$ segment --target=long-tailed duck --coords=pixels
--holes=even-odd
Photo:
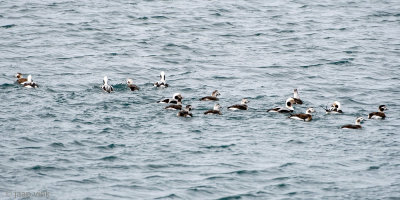
[[[183,99],[182,95],[179,93],[175,93],[172,98],[173,99],[167,98],[157,102],[158,103],[165,103],[176,104]]]
[[[218,90],[214,90],[216,91],[213,91],[211,96],[207,96],[200,99],[200,101],[218,101],[219,99],[217,98],[220,94]]]
[[[165,73],[163,70],[160,74],[160,81],[155,82],[154,85],[156,87],[164,88],[169,86],[166,82]]]
[[[293,105],[295,102],[296,101],[292,98],[288,98],[286,101],[286,108],[284,107],[277,107],[267,110],[267,112],[271,112],[286,113],[290,113],[294,111]]]
[[[192,113],[189,112],[192,110],[192,106],[191,105],[187,105],[184,110],[178,112],[177,115],[179,117],[192,117]]]
[[[249,101],[248,102],[247,98],[243,98],[241,101],[241,104],[236,104],[228,107],[227,109],[230,110],[247,110],[248,108],[248,106],[246,105]]]
[[[344,125],[340,128],[345,129],[360,129],[363,127],[360,125],[361,123],[364,119],[362,117],[358,117],[355,122],[355,124],[350,124]]]
[[[332,113],[332,114],[343,113],[342,109],[341,111],[341,106],[340,102],[337,101],[333,102],[333,103],[330,108],[325,107],[324,110],[325,110],[327,114]]]
[[[221,107],[220,104],[216,103],[218,104],[215,104],[213,109],[211,110],[209,110],[203,113],[206,115],[213,114],[223,115],[222,114],[220,110]]]
[[[385,119],[386,116],[384,112],[386,110],[388,110],[386,106],[384,105],[380,105],[378,109],[379,109],[379,112],[373,112],[368,115],[368,119]]]
[[[27,78],[23,78],[22,74],[20,73],[18,73],[14,76],[17,78],[17,82],[20,84],[24,84],[23,83],[28,81]]]
[[[139,87],[138,86],[134,84],[132,79],[127,79],[127,85],[131,90],[132,91],[139,90]]]
[[[37,88],[38,86],[34,81],[33,83],[32,77],[33,76],[29,75],[28,74],[27,81],[22,83],[23,87],[30,88]]]
[[[299,96],[298,91],[297,89],[294,89],[294,93],[293,97],[295,105],[296,104],[303,104],[303,103]]]
[[[182,108],[182,103],[180,99],[179,98],[177,104],[175,104],[169,105],[164,108],[167,110],[181,110]]]
[[[102,88],[105,92],[112,93],[110,92],[114,91],[112,86],[110,85],[108,85],[108,79],[106,75],[103,80],[103,83]]]
[[[312,116],[311,113],[315,112],[315,109],[311,107],[307,109],[305,114],[294,114],[289,116],[289,118],[293,119],[306,121],[310,121],[312,120]]]

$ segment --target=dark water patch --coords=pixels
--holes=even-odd
[[[339,61],[335,61],[327,63],[327,64],[336,65],[344,65],[352,63],[349,61],[351,60],[341,60]]]
[[[125,147],[125,145],[123,144],[108,144],[110,145],[102,146],[98,146],[95,148],[104,149],[113,149],[119,147]]]
[[[107,161],[111,161],[111,162],[116,160],[119,158],[116,156],[107,156],[102,158],[99,160]]]
[[[33,146],[29,146],[27,147],[21,147],[16,149],[40,149],[43,147]]]
[[[151,16],[152,19],[168,19],[168,17],[160,15],[161,16]]]
[[[226,149],[234,146],[237,144],[229,144],[227,145],[218,145],[206,146],[200,148],[213,149]]]
[[[165,196],[159,197],[154,198],[156,199],[184,199],[179,196],[175,194],[170,194]]]
[[[16,24],[10,24],[6,25],[0,26],[2,28],[8,29],[16,26]]]
[[[248,198],[250,199],[255,198],[258,196],[251,194],[236,194],[238,195],[233,195],[220,198],[217,199],[222,200],[232,200],[239,199]]]
[[[59,142],[53,142],[55,143],[51,143],[50,146],[54,148],[64,148],[65,147],[63,143]]]
[[[256,175],[260,173],[260,171],[258,170],[239,170],[237,171],[233,171],[226,174],[230,174],[243,175]]]
[[[29,168],[25,168],[28,170],[32,170],[38,172],[38,171],[43,172],[50,171],[63,170],[60,168],[48,166],[36,165],[34,166]]]
[[[377,166],[371,166],[367,169],[370,170],[377,170],[381,167]]]

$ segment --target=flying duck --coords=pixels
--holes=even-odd
[[[220,95],[219,91],[218,90],[214,90],[216,91],[213,91],[211,96],[207,96],[200,99],[200,101],[217,101],[220,100],[216,97]]]
[[[293,114],[289,116],[289,118],[299,120],[307,121],[311,121],[312,119],[311,113],[315,112],[315,109],[311,107],[307,109],[305,114]]]
[[[290,113],[294,111],[293,105],[295,102],[295,100],[291,97],[286,100],[286,108],[282,107],[277,107],[267,110],[267,112],[271,112],[286,113]]]
[[[183,98],[181,94],[179,93],[175,93],[172,98],[173,99],[167,98],[157,102],[158,103],[164,103],[177,104],[179,100],[182,100]]]
[[[341,127],[343,129],[360,129],[363,127],[359,124],[364,120],[362,117],[358,117],[355,122],[355,124],[348,124]]]
[[[247,110],[248,108],[248,106],[246,105],[249,101],[248,102],[247,98],[243,98],[241,101],[241,104],[236,104],[228,107],[227,109],[230,110]]]
[[[108,80],[107,76],[104,76],[102,88],[105,92],[112,93],[110,92],[114,91],[112,86],[110,85],[108,85]]]
[[[169,86],[166,82],[165,76],[165,72],[163,70],[160,74],[160,81],[155,82],[154,85],[155,87],[164,88]]]
[[[182,104],[181,99],[178,99],[178,100],[177,104],[172,104],[165,107],[166,110],[181,110],[182,108]]]
[[[32,81],[32,77],[33,76],[29,75],[28,74],[27,81],[22,83],[23,87],[30,88],[36,88],[39,86],[34,82]]]
[[[382,111],[388,110],[386,106],[384,105],[380,105],[378,109],[379,109],[379,112],[373,112],[368,115],[368,119],[385,119],[386,116],[384,112]]]
[[[191,105],[187,105],[184,110],[178,112],[177,115],[179,117],[192,117],[192,113],[189,112],[192,110],[192,106]]]
[[[213,114],[223,115],[222,114],[220,110],[221,107],[220,104],[216,103],[218,104],[215,104],[213,109],[211,110],[209,110],[203,113],[206,115]]]
[[[133,84],[133,80],[131,79],[127,79],[127,85],[131,90],[132,91],[139,90],[139,87],[137,85]]]
[[[294,93],[293,97],[295,105],[296,104],[303,104],[303,103],[299,96],[298,91],[297,89],[294,89]]]
[[[20,73],[18,73],[14,76],[17,78],[17,82],[20,84],[24,84],[23,83],[28,81],[27,78],[23,78],[22,74]]]
[[[329,109],[326,107],[323,109],[325,110],[327,114],[332,113],[332,114],[343,113],[342,109],[341,111],[341,106],[340,102],[337,101],[333,102],[333,103]]]

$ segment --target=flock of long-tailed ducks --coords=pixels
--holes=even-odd
[[[293,97],[290,97],[286,100],[285,107],[277,107],[266,110],[267,112],[284,113],[289,114],[288,118],[305,121],[312,121],[312,115],[310,114],[316,111],[312,106],[308,108],[305,113],[293,114],[295,104],[303,104],[303,102],[299,96],[298,90],[294,89]],[[177,116],[182,117],[191,117],[193,116],[191,112],[192,106],[190,105],[182,106],[182,102],[183,96],[179,93],[175,93],[171,98],[163,99],[157,102],[158,103],[170,104],[164,108],[167,110],[178,110]],[[40,87],[32,79],[31,75],[24,79],[21,73],[17,73],[16,76],[17,80],[16,82],[24,87],[31,88],[35,88]],[[334,101],[330,107],[323,108],[327,114],[339,114],[343,113],[340,102]],[[368,119],[385,119],[386,116],[384,112],[388,108],[384,105],[380,105],[378,108],[378,112],[373,112],[368,115]],[[227,107],[228,110],[247,110],[248,108],[247,103],[249,103],[248,99],[243,98],[240,104],[237,104]],[[347,124],[340,127],[343,129],[362,129],[361,123],[365,119],[362,117],[358,117],[355,122],[355,124]],[[160,81],[155,82],[153,85],[158,88],[165,88],[169,86],[166,82],[165,73],[161,71],[160,77]],[[206,96],[199,99],[201,101],[219,101],[218,95],[221,95],[218,90],[212,92],[211,96]],[[213,109],[204,112],[205,115],[222,115],[220,104],[216,103]],[[109,85],[107,76],[105,76],[103,80],[102,90],[108,93],[114,92],[113,86]],[[139,87],[134,84],[132,79],[127,79],[127,86],[132,91],[139,90]]]

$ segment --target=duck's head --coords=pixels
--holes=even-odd
[[[20,78],[22,78],[22,74],[18,72],[15,76],[15,77],[19,79]]]
[[[294,110],[293,105],[295,102],[296,101],[292,98],[288,98],[286,101],[286,107],[291,110]]]
[[[183,98],[181,94],[180,93],[176,93],[173,95],[173,99],[180,100],[184,99]]]
[[[218,103],[214,105],[214,110],[218,110],[218,112],[221,108],[220,103],[219,105]]]
[[[243,98],[241,101],[241,104],[245,105],[245,104],[249,103],[249,100],[247,98]]]
[[[27,82],[32,82],[32,76],[30,75],[28,75],[27,80]]]
[[[296,89],[294,89],[294,98],[300,99],[299,98],[298,90]]]
[[[310,114],[316,111],[315,110],[313,107],[309,107],[306,111],[307,114]]]
[[[192,110],[192,106],[191,105],[187,105],[186,104],[185,111],[189,111],[188,112]]]
[[[337,110],[341,110],[341,103],[337,101],[334,101],[332,105],[331,104],[331,108],[333,108]]]
[[[165,72],[163,70],[160,74],[160,76],[161,82],[165,82],[166,80],[165,76]]]
[[[216,97],[220,95],[220,94],[218,90],[214,90],[216,91],[213,91],[212,96]]]
[[[386,106],[384,105],[380,105],[379,107],[379,111],[384,112],[382,111],[388,110]]]
[[[133,84],[133,80],[131,79],[127,79],[127,83],[128,85],[132,85]]]
[[[104,76],[103,80],[103,84],[106,85],[108,84],[108,80],[107,76]]]
[[[358,117],[356,120],[355,124],[358,125],[360,125],[361,122],[365,120],[364,119],[363,117]]]

